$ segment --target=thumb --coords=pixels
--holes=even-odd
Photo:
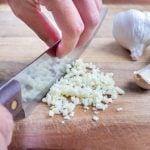
[[[5,141],[4,138],[0,132],[0,150],[7,150],[7,146]]]

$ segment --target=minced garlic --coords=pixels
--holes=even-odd
[[[78,59],[71,64],[67,64],[66,67],[66,73],[64,77],[63,77],[53,85],[45,98],[43,98],[43,102],[46,102],[50,107],[49,116],[52,116],[51,117],[55,114],[61,114],[64,118],[65,119],[69,119],[74,116],[74,109],[75,109],[77,105],[82,105],[83,109],[87,110],[89,107],[93,107],[93,111],[100,110],[105,110],[108,106],[109,102],[110,103],[120,95],[124,94],[124,91],[118,87],[115,86],[115,82],[112,77],[113,77],[113,73],[105,73],[101,71],[101,70],[91,63],[85,63],[80,59]]]
[[[93,121],[98,121],[99,119],[100,118],[94,115],[92,118]]]

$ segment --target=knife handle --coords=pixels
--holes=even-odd
[[[14,120],[17,120],[25,117],[25,115],[22,105],[22,104],[21,87],[19,82],[15,80],[11,80],[13,81],[10,81],[0,85],[0,104],[4,105],[10,112],[13,116]]]

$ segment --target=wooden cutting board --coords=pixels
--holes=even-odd
[[[33,113],[27,118],[16,123],[16,125],[10,150],[38,149],[65,150],[117,150],[146,150],[150,149],[150,91],[143,90],[135,85],[133,78],[133,71],[138,69],[150,63],[150,48],[146,49],[143,56],[136,62],[130,60],[129,52],[120,47],[114,40],[111,34],[112,22],[114,15],[119,12],[131,8],[135,8],[143,10],[150,10],[150,6],[145,5],[109,5],[109,12],[100,30],[90,45],[81,57],[88,62],[92,62],[105,71],[114,73],[114,77],[117,85],[124,89],[127,93],[123,96],[121,96],[111,104],[107,110],[101,111],[99,115],[100,119],[98,122],[91,121],[92,115],[91,111],[83,112],[79,107],[75,111],[75,116],[73,119],[62,124],[62,118],[58,116],[52,119],[48,117],[48,107],[42,103],[34,109]],[[9,8],[5,5],[1,5],[0,10],[0,81],[8,79],[39,55],[48,47],[41,41],[38,38],[32,31],[13,15]],[[119,112],[115,111],[118,107],[122,107],[123,111]]]

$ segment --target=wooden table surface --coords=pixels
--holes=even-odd
[[[120,97],[110,105],[108,109],[100,112],[100,121],[96,122],[91,121],[92,113],[89,111],[85,113],[78,108],[75,112],[75,116],[71,121],[67,121],[64,125],[61,123],[62,117],[49,118],[47,114],[48,108],[46,105],[42,104],[36,107],[31,115],[27,118],[16,123],[16,125],[10,150],[39,149],[47,149],[84,150],[150,150],[150,91],[143,90],[135,85],[133,78],[133,71],[138,69],[150,63],[150,48],[146,49],[143,56],[136,62],[131,61],[129,54],[129,52],[120,47],[115,41],[112,36],[111,31],[113,18],[115,14],[123,10],[126,10],[130,8],[136,8],[142,10],[150,10],[150,6],[146,5],[108,5],[109,11],[107,16],[100,30],[90,45],[86,50],[81,57],[88,62],[92,62],[104,70],[104,71],[113,72],[117,85],[124,89],[127,93],[125,95]],[[13,15],[8,6],[2,4],[0,7],[0,81],[8,79],[42,53],[47,47],[27,26]],[[116,108],[122,107],[124,111],[116,112]]]

